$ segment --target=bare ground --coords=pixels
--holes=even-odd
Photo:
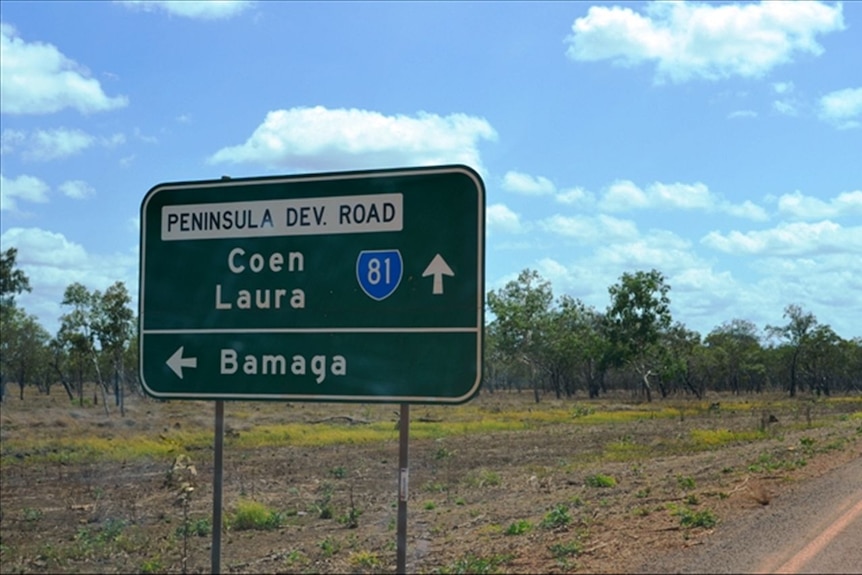
[[[452,434],[438,439],[411,439],[407,557],[409,572],[606,572],[633,572],[654,556],[705,542],[713,531],[709,518],[722,522],[768,505],[787,488],[862,456],[862,398],[832,402],[757,398],[720,398],[722,406],[697,409],[666,417],[611,423],[538,423],[523,430]],[[106,416],[100,407],[70,407],[63,397],[32,396],[23,401],[11,397],[1,406],[0,572],[209,572],[211,535],[182,534],[206,525],[212,518],[212,447],[187,450],[180,444],[170,456],[117,461],[94,458],[81,462],[52,459],[50,437],[99,437],[117,441],[144,436],[167,443],[181,430],[213,428],[211,402],[162,402],[130,397],[126,416]],[[357,430],[368,422],[395,422],[395,406],[228,403],[224,471],[224,508],[229,517],[245,499],[262,503],[277,514],[278,526],[270,530],[227,528],[222,537],[222,572],[378,573],[395,571],[398,435],[383,441],[304,447],[290,444],[253,448],[237,448],[237,438],[263,424],[295,422]],[[556,400],[533,404],[531,394],[484,394],[469,404],[477,416],[514,410],[592,409],[613,412],[632,408],[618,399],[596,402]],[[777,418],[758,439],[692,449],[691,430],[758,431],[765,412]],[[175,455],[186,452],[197,471],[185,518],[178,482],[165,481]],[[447,420],[458,408],[412,406],[411,420]],[[592,486],[590,478],[598,473],[615,478],[615,487]],[[758,402],[756,408],[742,408],[745,401]],[[686,513],[692,526],[681,523]]]

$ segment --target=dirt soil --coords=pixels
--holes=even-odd
[[[512,412],[572,411],[572,422],[542,421],[515,431],[457,432],[435,439],[410,439],[407,570],[416,573],[497,572],[519,573],[634,572],[652,556],[703,543],[724,521],[766,506],[791,485],[817,476],[862,455],[862,398],[823,401],[752,398],[711,398],[709,402],[653,402],[657,417],[583,424],[573,421],[590,410],[612,413],[638,408],[625,400],[546,400],[536,406],[530,394],[483,394],[465,407],[411,406],[411,425]],[[105,415],[101,406],[71,407],[63,397],[31,395],[23,401],[11,396],[1,406],[0,572],[4,573],[103,572],[210,572],[211,560],[213,449],[178,446],[170,455],[116,461],[91,458],[83,462],[50,457],[52,438],[71,437],[121,441],[146,437],[157,443],[176,442],[182,431],[213,429],[213,404],[129,398],[125,417]],[[221,572],[395,573],[398,464],[397,405],[228,403],[225,410],[224,505],[229,527],[222,535]],[[380,421],[393,425],[390,439],[309,447],[290,444],[238,448],[238,439],[258,426],[292,422],[351,431]],[[262,502],[274,514],[271,529],[241,529],[229,521],[242,501]],[[692,430],[758,431],[766,430],[755,439],[692,448]],[[187,454],[198,475],[170,471],[179,454]],[[597,486],[597,473],[617,480],[614,486]],[[183,506],[183,476],[194,486]],[[670,406],[680,407],[679,416],[657,416]],[[690,524],[682,524],[683,510],[688,510]]]

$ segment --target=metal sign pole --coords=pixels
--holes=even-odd
[[[224,400],[216,400],[215,405],[215,433],[214,456],[213,487],[213,517],[212,521],[213,531],[211,554],[211,572],[216,575],[220,574],[220,558],[222,523],[223,464],[224,424]]]
[[[406,564],[407,526],[408,475],[409,407],[409,403],[402,403],[400,407],[399,436],[400,441],[399,450],[399,493],[397,527],[397,573],[402,574],[407,573]]]

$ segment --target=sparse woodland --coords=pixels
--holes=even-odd
[[[639,399],[692,396],[701,400],[707,392],[754,393],[782,390],[791,396],[804,393],[822,395],[862,391],[862,338],[844,340],[799,304],[788,304],[778,324],[759,327],[744,319],[730,319],[703,336],[673,319],[670,311],[671,289],[660,271],[625,273],[609,290],[608,308],[599,311],[568,295],[555,298],[549,283],[534,270],[524,270],[517,279],[487,295],[488,321],[485,334],[483,389],[490,393],[501,389],[531,392],[537,402],[550,393],[557,398],[579,395],[596,398],[611,391],[626,390]],[[16,249],[11,247],[0,255],[0,398],[6,400],[14,385],[23,399],[25,386],[35,386],[41,393],[65,392],[71,401],[99,403],[108,415],[114,408],[123,413],[123,396],[128,393],[140,394],[136,320],[127,286],[118,281],[101,293],[76,282],[66,287],[59,330],[53,336],[15,302],[15,296],[31,289],[27,276],[16,265]]]

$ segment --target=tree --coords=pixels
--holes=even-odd
[[[39,323],[35,316],[29,315],[15,305],[4,310],[3,335],[0,344],[2,348],[3,368],[2,384],[5,389],[6,380],[10,376],[19,385],[20,391],[19,396],[23,400],[25,386],[36,376],[40,365],[44,363],[47,351],[47,343],[50,337],[48,333]],[[5,395],[5,390],[0,394]]]
[[[8,354],[14,353],[18,348],[18,342],[23,324],[27,318],[17,309],[15,302],[15,296],[23,292],[30,291],[29,279],[22,270],[16,269],[17,249],[12,247],[0,254],[0,402],[5,398],[5,387],[7,371],[14,359]]]
[[[549,350],[556,364],[565,372],[564,379],[569,383],[575,378],[582,380],[591,398],[598,397],[603,373],[603,364],[602,359],[607,350],[607,344],[602,329],[603,317],[595,309],[568,295],[563,295],[558,299],[556,308],[551,312],[548,339]],[[575,391],[570,384],[565,387],[566,395],[570,395]]]
[[[842,340],[828,325],[819,324],[811,331],[806,351],[803,355],[801,362],[808,377],[809,388],[819,396],[823,394],[828,396],[831,392],[830,381],[839,379],[841,361],[847,359],[843,357]]]
[[[757,391],[761,391],[761,381],[764,370],[762,358],[762,349],[756,326],[750,321],[742,319],[733,319],[712,330],[707,336],[705,340],[718,375],[732,392],[738,395],[742,385],[746,383],[749,389],[753,388]]]
[[[91,363],[92,364],[102,396],[103,404],[106,414],[109,414],[95,343],[94,323],[96,322],[95,306],[99,297],[97,291],[94,295],[82,284],[76,282],[66,287],[62,304],[72,308],[69,312],[61,316],[61,324],[57,339],[61,346],[68,352],[70,364],[77,377],[79,403],[83,406],[83,395],[84,377]]]
[[[649,402],[652,398],[650,379],[662,362],[663,349],[658,345],[661,333],[669,329],[672,322],[669,296],[670,286],[666,284],[662,273],[654,269],[649,272],[639,271],[633,274],[625,273],[621,276],[620,281],[609,288],[611,302],[605,315],[607,323],[613,361],[618,366],[630,366],[640,376],[642,387]]]
[[[124,351],[132,336],[134,314],[128,306],[131,302],[131,298],[123,282],[117,281],[102,294],[97,291],[93,294],[93,312],[92,329],[99,341],[102,352],[106,354],[109,359],[113,374],[115,401],[124,416],[124,407],[121,381],[124,376]]]
[[[783,317],[789,321],[785,326],[767,326],[767,331],[772,335],[786,340],[786,344],[789,350],[789,395],[794,398],[797,392],[800,361],[818,324],[815,316],[809,312],[805,312],[798,304],[791,304],[785,307]]]
[[[16,269],[17,249],[12,247],[1,253],[0,254],[0,305],[5,306],[10,306],[14,305],[14,297],[18,294],[31,291],[29,279],[22,270]]]
[[[553,299],[550,283],[542,278],[535,270],[524,269],[519,275],[517,279],[509,282],[501,290],[489,292],[487,299],[489,308],[495,317],[494,322],[499,349],[504,353],[528,366],[533,381],[535,401],[539,403],[539,372],[542,361],[543,342],[548,316],[549,308]]]
[[[664,362],[660,374],[659,383],[662,396],[666,397],[670,391],[667,384],[672,384],[674,393],[679,384],[695,395],[698,399],[702,398],[704,392],[703,375],[703,366],[704,360],[700,334],[686,328],[682,323],[675,323],[670,329],[661,334],[661,344],[666,353],[662,355]]]

